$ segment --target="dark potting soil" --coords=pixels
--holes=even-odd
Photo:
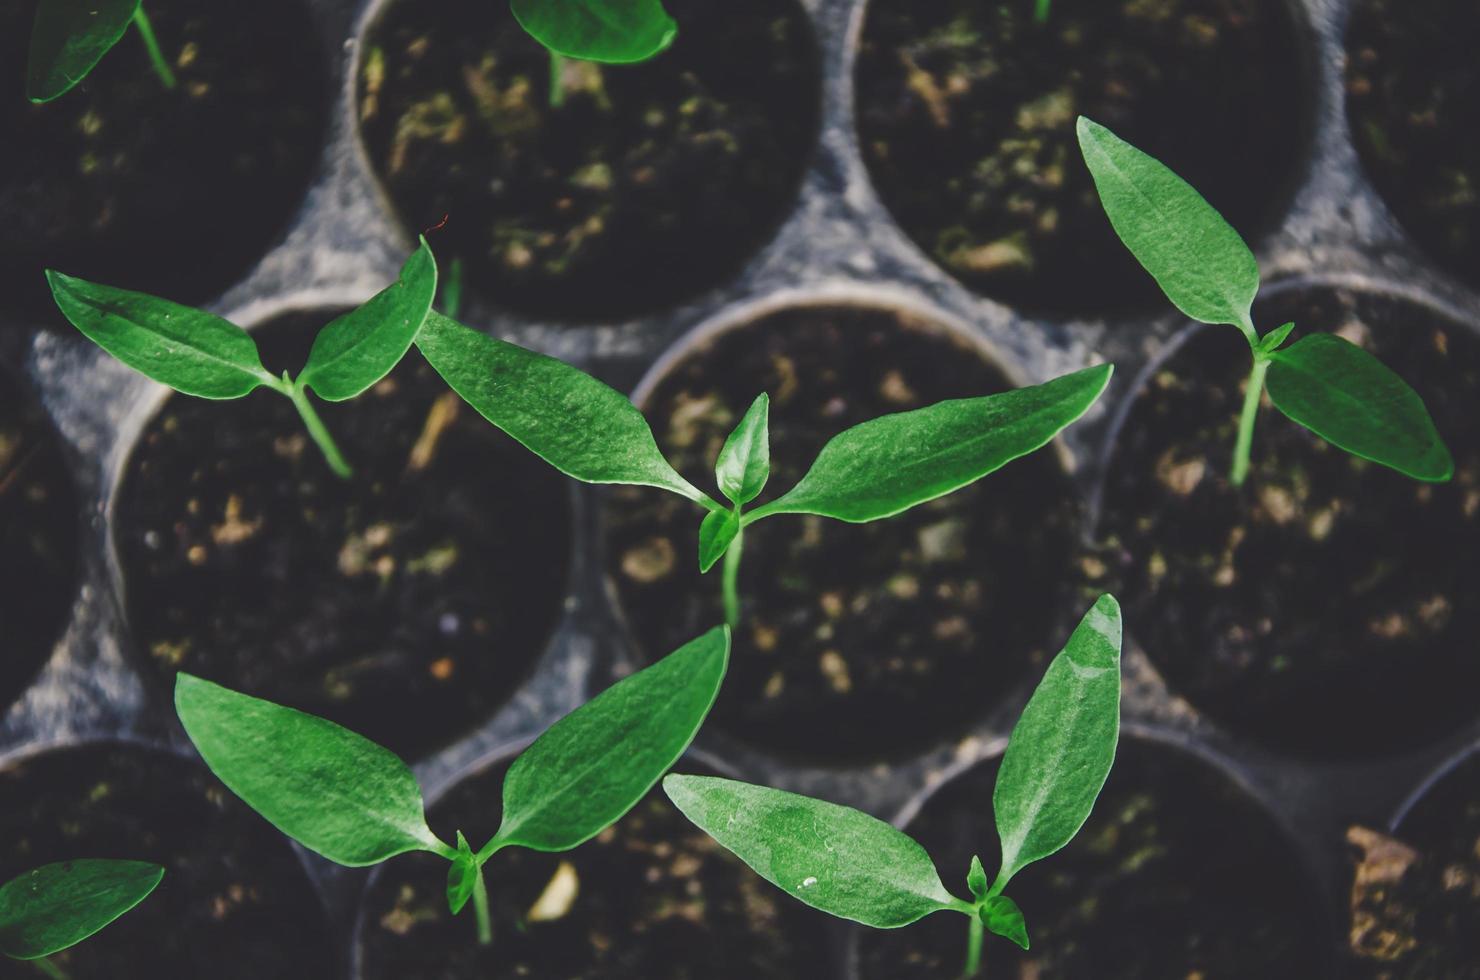
[[[1480,68],[1473,55],[1480,32],[1480,12],[1466,0],[1360,0],[1354,6],[1347,37],[1346,103],[1350,130],[1368,174],[1407,231],[1432,258],[1472,285],[1480,286],[1480,137],[1473,122],[1480,117]]]
[[[60,324],[42,274],[46,267],[187,302],[205,301],[242,276],[285,227],[300,203],[322,146],[328,90],[323,51],[302,0],[278,0],[222,5],[176,0],[148,0],[147,9],[163,51],[177,71],[178,88],[167,91],[153,71],[138,33],[132,27],[81,84],[55,102],[36,107],[24,97],[26,54],[36,2],[0,1],[0,65],[6,66],[0,101],[0,219],[0,282],[7,307]]]
[[[818,125],[820,98],[816,45],[805,14],[795,0],[673,0],[665,5],[680,25],[674,46],[650,62],[629,67],[564,62],[562,106],[551,106],[551,62],[546,50],[519,27],[505,3],[449,0],[436,4],[401,2],[390,7],[368,36],[359,79],[359,115],[368,152],[405,225],[418,230],[447,219],[438,253],[444,261],[465,260],[468,289],[499,304],[553,317],[612,318],[660,308],[722,283],[772,233],[794,200]]]
[[[389,377],[355,400],[318,409],[356,473],[349,481],[333,476],[287,399],[263,390],[231,403],[172,396],[148,426],[127,467],[117,506],[115,532],[135,650],[166,686],[179,669],[331,718],[405,755],[421,755],[467,732],[501,705],[530,671],[561,614],[570,555],[570,496],[566,480],[462,405],[414,349]],[[332,314],[290,316],[258,333],[268,368],[301,367],[313,335]]]
[[[87,941],[52,958],[72,980],[209,977],[225,980],[262,980],[269,977],[332,977],[335,963],[325,913],[316,891],[287,841],[194,762],[155,750],[116,744],[52,750],[0,770],[0,880],[7,880],[42,864],[82,857],[148,860],[166,867],[162,884],[139,906]],[[31,980],[44,976],[31,966],[0,958],[0,976]]]
[[[1360,975],[1375,980],[1477,980],[1480,976],[1480,759],[1473,758],[1438,783],[1401,822],[1395,838],[1357,827],[1348,834],[1358,853],[1352,896],[1351,947],[1363,965]]]
[[[902,755],[948,737],[1011,695],[1054,652],[1074,611],[1073,567],[1081,508],[1052,448],[1010,464],[977,484],[889,519],[858,526],[811,516],[780,516],[747,529],[740,575],[742,611],[731,667],[710,723],[749,743],[790,756],[837,763]],[[831,437],[862,421],[952,398],[987,395],[1012,387],[1002,373],[964,342],[899,313],[858,308],[803,308],[777,313],[704,342],[672,368],[646,401],[645,411],[664,453],[687,478],[717,496],[712,468],[724,440],[760,391],[769,392],[772,472],[768,487],[752,508],[791,489]],[[723,620],[719,566],[700,577],[696,553],[701,510],[674,495],[642,488],[613,488],[606,511],[608,572],[643,659],[652,661]]]
[[[1154,284],[1115,237],[1080,155],[1074,128],[1077,115],[1087,115],[1163,161],[1191,182],[1247,237],[1273,226],[1283,212],[1304,157],[1306,109],[1304,59],[1288,3],[1283,0],[1055,0],[1047,24],[1034,23],[1032,0],[949,0],[933,3],[884,0],[869,5],[857,70],[860,144],[878,192],[901,226],[931,257],[968,286],[1007,302],[1055,313],[1103,315],[1127,307],[1150,307],[1162,302]]]
[[[446,903],[447,862],[428,855],[410,855],[387,864],[366,895],[359,944],[363,980],[458,980],[536,977],[545,980],[746,980],[830,976],[819,916],[772,887],[676,811],[657,787],[630,814],[588,843],[564,854],[542,854],[515,847],[501,851],[485,866],[493,921],[493,944],[479,948],[472,905],[454,919]],[[432,809],[430,824],[447,841],[461,828],[475,848],[496,830],[501,817],[501,784],[506,767],[499,764],[464,781]],[[677,771],[700,772],[703,768],[681,761]]]
[[[1480,604],[1469,585],[1480,572],[1480,346],[1471,332],[1414,304],[1374,295],[1324,289],[1283,294],[1256,307],[1257,322],[1268,326],[1294,320],[1298,332],[1327,330],[1366,346],[1420,392],[1455,458],[1457,474],[1449,485],[1422,484],[1338,450],[1280,415],[1265,401],[1254,434],[1251,473],[1242,490],[1231,487],[1228,476],[1250,353],[1236,329],[1202,329],[1152,377],[1121,427],[1108,469],[1101,534],[1116,593],[1126,598],[1129,627],[1174,689],[1227,726],[1286,752],[1359,758],[1421,744],[1474,718],[1480,670],[1471,639],[1480,628]]]
[[[1272,819],[1226,776],[1186,753],[1148,742],[1123,741],[1107,784],[1084,828],[1064,850],[1020,872],[1006,890],[1024,913],[1031,940],[1030,953],[990,934],[985,945],[983,976],[989,980],[1197,978],[1204,980],[1319,980],[1330,976],[1327,927],[1313,885],[1302,875],[1298,856]],[[933,857],[949,890],[966,897],[965,874],[974,853],[993,874],[999,847],[991,816],[997,761],[975,767],[938,791],[906,829]],[[860,930],[861,980],[945,980],[959,975],[965,956],[967,922],[964,916],[940,913],[896,931]]]
[[[56,435],[39,407],[30,402],[18,380],[0,371],[0,637],[4,637],[4,656],[0,660],[0,712],[25,690],[49,656],[75,598],[78,514],[76,496]]]

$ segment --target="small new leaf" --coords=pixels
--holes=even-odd
[[[744,505],[756,498],[764,488],[770,474],[770,453],[768,427],[769,397],[763,392],[756,399],[727,439],[718,457],[716,471],[718,485],[727,498],[736,505]]]
[[[741,530],[741,519],[733,510],[709,512],[701,523],[699,538],[699,563],[701,573],[707,573],[725,553]]]
[[[386,376],[406,354],[422,326],[436,294],[437,272],[435,260],[424,237],[419,247],[404,264],[398,280],[360,306],[330,322],[318,333],[299,379],[299,385],[313,389],[324,400],[337,403],[357,396]]]
[[[165,869],[152,863],[119,860],[83,859],[48,864],[19,876],[0,887],[0,952],[13,959],[34,960],[59,952],[95,934],[140,903],[161,881]]]
[[[1267,379],[1267,390],[1273,404],[1285,415],[1345,451],[1396,470],[1412,478],[1429,482],[1446,482],[1453,476],[1454,463],[1419,395],[1398,376],[1367,351],[1333,334],[1314,334],[1270,355],[1272,362]]]
[[[432,311],[414,342],[446,383],[484,418],[567,475],[584,482],[644,485],[669,490],[696,502],[706,501],[705,495],[683,479],[660,453],[648,423],[625,396],[585,373],[558,360],[488,336]]]
[[[90,339],[126,365],[185,394],[211,399],[239,398],[262,385],[275,385],[276,381],[263,366],[255,342],[245,330],[217,316],[156,297],[93,283],[48,269],[46,274],[56,303],[68,320]]]
[[[1295,324],[1291,321],[1271,331],[1260,340],[1256,349],[1261,353],[1268,354],[1273,352],[1281,346],[1293,331]]]
[[[474,893],[480,868],[477,858],[461,831],[457,831],[457,853],[451,860],[448,876],[447,897],[450,910],[455,916],[461,911]]]
[[[982,907],[979,913],[983,923],[988,930],[1013,942],[1025,951],[1031,947],[1024,918],[1019,908],[1013,900],[1004,895],[997,895],[988,900]]]
[[[1156,280],[1170,301],[1189,317],[1206,323],[1239,325],[1253,343],[1251,309],[1260,284],[1258,264],[1242,238],[1198,192],[1163,164],[1122,140],[1106,128],[1082,116],[1078,122],[1078,141],[1109,220],[1126,247]]]
[[[552,52],[575,59],[618,64],[640,62],[655,56],[670,46],[677,34],[677,26],[658,0],[512,0],[511,6],[516,19],[527,32]]]
[[[974,897],[978,900],[984,899],[989,887],[988,880],[979,856],[973,855],[967,878],[967,884]]]
[[[1113,763],[1119,732],[1121,613],[1115,598],[1104,594],[1091,608],[1049,667],[1012,731],[994,789],[994,810],[1002,848],[1002,862],[995,887],[999,891],[1021,868],[1056,852],[1071,840],[1087,819]]]
[[[944,401],[921,409],[884,416],[850,428],[829,441],[799,483],[783,496],[748,513],[745,524],[776,514],[807,513],[858,523],[888,517],[954,491],[1049,443],[1061,430],[1082,416],[1100,398],[1114,369],[1106,363],[1040,384],[985,397]]]
[[[140,5],[140,0],[41,0],[38,6],[29,45],[27,95],[32,103],[44,103],[60,97],[85,78],[107,52],[121,39]]]
[[[497,834],[479,854],[484,859],[500,846],[515,845],[548,852],[572,849],[604,830],[639,802],[688,747],[716,699],[728,662],[730,642],[729,629],[719,626],[652,665],[619,682],[547,729],[511,764],[503,784],[503,821]]]
[[[226,786],[282,832],[330,860],[349,867],[367,866],[408,851],[425,850],[450,858],[450,849],[436,838],[426,824],[421,791],[410,769],[392,752],[328,720],[233,691],[182,672],[176,679],[175,704],[181,723],[207,765]]]
[[[946,891],[928,854],[917,842],[883,821],[853,809],[765,787],[714,777],[670,775],[663,782],[666,794],[689,819],[751,867],[758,874],[801,901],[830,914],[878,928],[905,926],[931,913],[962,905]]]

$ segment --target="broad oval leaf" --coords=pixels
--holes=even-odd
[[[1420,397],[1406,382],[1367,351],[1333,334],[1314,334],[1270,355],[1272,363],[1266,383],[1270,399],[1283,414],[1345,451],[1389,467],[1415,479],[1430,482],[1447,482],[1454,473],[1453,461]]]
[[[1018,870],[1065,847],[1083,825],[1107,778],[1114,759],[1120,726],[1120,656],[1122,629],[1120,608],[1113,596],[1103,594],[1084,617],[1064,648],[1053,660],[1012,731],[997,778],[993,798],[996,822],[1002,846],[1002,864],[994,888],[1000,891]]]
[[[540,851],[564,851],[585,842],[625,815],[658,781],[688,747],[716,699],[728,662],[731,637],[727,628],[719,626],[644,669],[622,680],[551,726],[514,761],[505,777],[503,788],[504,818],[497,834],[480,857],[497,847],[516,845]]]
[[[723,778],[671,775],[664,780],[664,790],[672,801],[690,820],[750,866],[759,875],[806,904],[830,914],[877,928],[897,928],[944,909],[971,910],[946,890],[929,855],[915,840],[888,824],[858,810],[778,790]]]
[[[90,937],[139,904],[157,887],[165,872],[158,864],[128,860],[81,859],[48,864],[19,876],[0,887],[0,952],[14,959],[29,960],[48,956]]]
[[[670,46],[677,34],[677,26],[659,0],[512,0],[511,6],[516,19],[527,32],[552,52],[580,60],[619,64],[640,62],[655,56]]]
[[[437,290],[437,270],[435,260],[425,238],[403,266],[398,280],[362,305],[330,322],[318,333],[298,381],[301,385],[312,388],[323,400],[337,402],[356,397],[386,376],[408,352],[430,309]]]
[[[437,839],[426,825],[422,793],[410,769],[389,750],[326,719],[239,693],[182,672],[176,679],[175,704],[181,723],[207,765],[226,786],[282,832],[328,859],[349,867],[367,866],[408,851],[426,850],[451,858],[451,849]]]
[[[33,103],[44,103],[60,97],[81,81],[124,34],[140,5],[140,0],[39,0],[29,46],[27,96]]]
[[[567,475],[584,482],[645,485],[666,489],[698,502],[706,497],[677,473],[659,451],[648,423],[626,397],[589,375],[561,361],[491,337],[432,311],[414,342],[446,383],[484,418]]]
[[[986,901],[979,912],[984,925],[988,930],[1013,942],[1025,951],[1031,947],[1024,917],[1014,900],[1005,895],[996,895]]]
[[[740,517],[732,510],[708,512],[701,524],[699,538],[699,562],[701,574],[706,573],[723,556],[740,532],[741,526]]]
[[[455,915],[459,913],[474,893],[481,867],[475,855],[462,832],[458,830],[456,840],[457,844],[456,853],[452,858],[448,873],[447,898],[450,911]]]
[[[146,294],[96,284],[48,269],[47,276],[56,304],[68,320],[90,339],[126,365],[185,394],[211,399],[229,399],[243,396],[262,385],[275,385],[275,380],[262,365],[256,343],[245,330],[215,315]]]
[[[756,399],[726,440],[717,459],[716,476],[720,489],[733,504],[742,505],[751,502],[764,488],[770,474],[770,453],[768,427],[769,397],[763,392]]]
[[[1261,282],[1257,262],[1243,239],[1195,189],[1160,162],[1122,140],[1106,128],[1082,116],[1078,123],[1079,144],[1104,208],[1118,236],[1176,307],[1192,319],[1215,324],[1234,324],[1252,334],[1251,307]]]
[[[1093,405],[1107,385],[1114,367],[1106,363],[1040,384],[985,397],[944,401],[921,409],[884,416],[845,430],[825,445],[814,464],[794,488],[780,498],[750,512],[742,522],[746,524],[775,514],[808,513],[859,523],[891,516],[911,507],[952,492],[1045,445]]]

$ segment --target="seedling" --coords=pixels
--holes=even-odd
[[[371,866],[403,853],[424,850],[450,861],[447,900],[454,915],[473,899],[480,944],[493,941],[483,865],[503,847],[518,846],[541,852],[565,851],[584,843],[621,818],[650,790],[688,746],[714,703],[728,662],[730,633],[721,626],[616,684],[544,731],[509,767],[503,783],[503,821],[496,834],[475,853],[459,829],[455,847],[440,840],[427,826],[422,795],[411,769],[387,749],[324,719],[238,693],[181,672],[176,679],[175,704],[184,729],[211,770],[235,793],[282,832],[330,860],[349,867]]]
[[[1230,480],[1237,487],[1247,478],[1254,427],[1263,391],[1284,415],[1347,452],[1391,468],[1419,481],[1445,482],[1453,475],[1453,461],[1420,397],[1401,378],[1360,347],[1332,334],[1311,334],[1282,349],[1295,326],[1289,322],[1261,337],[1253,324],[1252,305],[1260,286],[1259,266],[1244,240],[1192,187],[1158,161],[1115,136],[1106,128],[1081,116],[1078,123],[1079,143],[1115,232],[1177,308],[1195,321],[1239,327],[1249,344],[1254,362],[1244,398]]]
[[[255,341],[247,331],[213,314],[145,294],[92,283],[48,269],[47,275],[57,307],[82,333],[124,364],[182,393],[213,400],[238,399],[263,386],[290,399],[333,472],[346,479],[353,473],[307,396],[310,388],[324,401],[340,402],[357,396],[387,375],[408,351],[431,306],[438,282],[435,261],[425,239],[400,270],[400,279],[361,306],[331,321],[318,333],[303,369],[295,380],[287,370],[277,378],[262,365]]]
[[[1052,0],[1035,0],[1035,19],[1037,23],[1042,24],[1047,23],[1050,15]]]
[[[1029,938],[1022,911],[1003,891],[1019,870],[1062,849],[1085,823],[1113,764],[1119,731],[1121,619],[1117,600],[1106,594],[1097,601],[1052,663],[1014,728],[998,772],[993,799],[1002,862],[990,887],[980,859],[973,856],[966,877],[972,900],[959,899],[944,887],[932,859],[918,842],[888,824],[850,808],[794,794],[726,779],[673,774],[664,779],[665,793],[688,818],[764,878],[814,908],[876,928],[899,928],[939,911],[959,912],[969,917],[965,978],[981,971],[984,932],[988,930],[1028,949]]]
[[[140,0],[41,0],[33,26],[28,59],[27,97],[35,104],[49,102],[63,95],[84,79],[108,51],[118,43],[131,24],[136,28],[145,46],[154,70],[166,89],[176,88],[177,80],[161,50],[150,21]]]
[[[148,862],[100,859],[81,859],[43,865],[0,886],[0,952],[12,959],[32,962],[44,975],[65,980],[67,974],[56,964],[46,959],[89,938],[138,905],[156,888],[164,874],[164,868]]]
[[[417,337],[417,346],[450,387],[489,421],[567,475],[587,483],[643,485],[667,490],[693,501],[707,511],[699,530],[699,566],[704,573],[723,557],[722,585],[726,617],[732,628],[738,623],[740,607],[737,585],[744,529],[763,519],[782,514],[812,514],[858,524],[889,517],[960,488],[1041,447],[1093,406],[1109,381],[1112,365],[1096,366],[1038,385],[984,397],[944,401],[918,410],[882,416],[844,431],[828,442],[801,481],[784,495],[748,511],[743,509],[760,495],[770,475],[767,394],[760,394],[725,442],[716,465],[717,484],[730,505],[721,504],[685,480],[661,454],[648,423],[624,395],[566,363],[488,336],[433,312]]]

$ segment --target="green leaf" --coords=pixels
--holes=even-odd
[[[725,553],[741,530],[740,516],[733,511],[711,511],[706,515],[701,524],[699,539],[699,562],[701,574],[706,573]]]
[[[1398,376],[1367,351],[1333,334],[1314,334],[1270,355],[1272,362],[1266,385],[1272,402],[1286,416],[1347,452],[1392,468],[1415,479],[1430,482],[1446,482],[1453,476],[1454,463],[1419,395]]]
[[[640,62],[655,56],[670,46],[677,34],[677,25],[667,13],[659,0],[512,0],[511,6],[516,19],[527,32],[552,52],[576,59],[617,64]]]
[[[761,786],[713,777],[671,775],[664,780],[665,793],[688,818],[771,883],[814,908],[879,929],[904,926],[942,909],[970,909],[945,890],[929,856],[917,842],[888,824],[857,810]]]
[[[737,505],[744,505],[757,497],[767,482],[770,471],[770,453],[768,428],[769,399],[767,394],[761,393],[727,439],[717,459],[716,474],[720,489],[731,502]]]
[[[161,881],[165,869],[152,863],[125,860],[81,859],[49,864],[16,877],[0,888],[0,952],[19,961],[37,959],[59,952],[95,934],[140,903]]]
[[[550,727],[515,760],[505,777],[503,788],[503,822],[496,836],[479,856],[484,859],[500,846],[517,845],[540,851],[561,851],[576,847],[611,825],[642,799],[687,748],[715,701],[728,664],[731,637],[727,628],[717,627],[647,668],[619,682]]]
[[[999,891],[1019,869],[1064,847],[1084,824],[1112,766],[1119,732],[1121,617],[1119,605],[1111,595],[1102,595],[1050,665],[1011,734],[994,789],[994,808],[1002,849],[1002,865],[994,888]]]
[[[1198,192],[1163,164],[1115,136],[1110,130],[1081,116],[1078,123],[1079,144],[1113,228],[1138,261],[1156,280],[1170,301],[1189,317],[1203,322],[1241,326],[1252,340],[1251,306],[1260,284],[1258,264],[1242,238]]]
[[[988,882],[980,857],[973,854],[967,878],[968,887],[975,898],[979,900],[984,897],[988,889]]]
[[[1024,918],[1017,904],[1010,898],[1004,895],[997,895],[987,900],[979,912],[984,925],[988,930],[1013,942],[1025,951],[1031,947]]]
[[[661,454],[646,420],[625,396],[587,374],[556,359],[490,337],[432,311],[416,339],[417,346],[450,387],[486,419],[565,474],[583,482],[645,485],[666,489],[698,502],[708,498],[679,475]]]
[[[29,48],[27,94],[32,103],[43,103],[56,99],[78,84],[122,37],[140,5],[140,0],[40,0],[33,26]]]
[[[1040,384],[985,397],[944,401],[922,409],[884,416],[845,430],[826,444],[808,472],[790,492],[744,516],[744,525],[775,514],[808,513],[859,523],[887,517],[954,491],[1049,443],[1061,430],[1084,414],[1105,389],[1114,368],[1106,363]]]
[[[1262,353],[1270,353],[1278,349],[1285,341],[1293,330],[1295,324],[1290,322],[1272,330],[1261,339],[1257,346],[1257,350]]]
[[[407,353],[425,320],[437,288],[437,265],[425,238],[403,266],[398,280],[362,305],[332,321],[318,333],[299,379],[299,384],[313,389],[324,401],[337,402],[355,397],[385,377]]]
[[[448,874],[447,897],[450,911],[455,915],[459,913],[474,893],[480,868],[478,860],[460,829],[457,833],[457,853],[452,859]]]
[[[235,692],[182,672],[176,679],[175,704],[181,723],[207,765],[226,786],[281,831],[327,859],[351,867],[368,866],[408,851],[425,850],[451,858],[451,849],[437,839],[426,825],[422,795],[411,770],[390,751],[359,735],[322,718]]]
[[[243,396],[262,385],[276,386],[276,381],[262,365],[255,342],[245,330],[212,314],[141,293],[95,284],[48,269],[47,276],[56,303],[68,320],[90,339],[126,365],[185,394],[211,399],[229,399]]]

